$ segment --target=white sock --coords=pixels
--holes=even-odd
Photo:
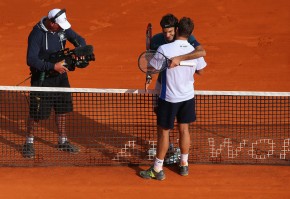
[[[59,143],[62,144],[66,142],[67,141],[67,137],[61,137],[60,135],[59,139]]]
[[[34,141],[34,137],[33,136],[31,137],[26,137],[26,143],[33,143]]]
[[[181,158],[180,163],[181,166],[188,166],[188,154],[181,154]]]
[[[154,166],[154,170],[157,172],[160,172],[162,169],[164,160],[161,160],[157,158],[155,158]]]

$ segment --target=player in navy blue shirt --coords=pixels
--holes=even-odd
[[[167,14],[162,17],[162,18],[160,22],[160,25],[162,29],[162,32],[157,34],[152,37],[150,44],[150,49],[153,50],[157,50],[159,46],[163,45],[164,44],[173,42],[175,39],[176,34],[176,30],[178,23],[178,19],[172,14]],[[186,55],[179,56],[172,58],[171,57],[171,62],[170,67],[174,67],[179,65],[180,61],[194,59],[201,57],[205,57],[206,56],[206,52],[202,46],[196,39],[192,34],[188,39],[188,41],[195,49],[194,51]],[[145,91],[146,90],[147,90],[152,80],[152,78],[150,75],[146,75]],[[158,81],[160,82],[161,75],[158,76]]]
[[[150,47],[151,50],[156,50],[162,45],[173,42],[175,39],[175,37],[172,37],[174,38],[170,41],[167,40],[166,35],[169,34],[167,30],[164,28],[162,28],[164,32],[160,33],[157,34],[152,37]],[[204,49],[202,48],[200,44],[195,38],[192,34],[188,39],[188,42],[196,49],[195,52],[196,54],[196,51],[202,51],[203,54],[202,54],[198,56],[205,55]],[[171,37],[167,38],[170,39]],[[200,46],[199,47],[199,48],[196,47]],[[175,36],[175,34],[173,35]]]

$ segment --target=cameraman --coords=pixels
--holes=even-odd
[[[28,38],[27,61],[27,65],[29,66],[32,75],[31,80],[31,86],[56,87],[70,87],[67,73],[69,70],[64,66],[64,62],[62,61],[55,63],[49,62],[49,54],[65,49],[66,42],[67,40],[76,47],[86,45],[84,38],[83,38],[71,29],[71,24],[67,21],[65,9],[53,9],[48,12],[48,16],[42,18],[33,28]],[[48,119],[53,106],[55,113],[55,120],[59,136],[58,143],[58,149],[64,151],[75,153],[79,151],[79,149],[68,141],[66,134],[65,127],[66,114],[73,110],[71,93],[57,93],[59,94],[48,92],[44,93],[36,92],[31,92],[30,97],[30,107],[29,116],[27,124],[27,135],[25,144],[23,146],[22,152],[24,157],[31,158],[35,157],[33,129],[40,119],[41,120]]]

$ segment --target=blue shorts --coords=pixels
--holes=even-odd
[[[165,129],[172,129],[174,128],[174,124],[175,118],[177,119],[177,123],[190,123],[195,121],[196,119],[195,106],[195,100],[194,98],[186,101],[175,103],[168,102],[159,98],[158,101],[157,121],[157,125]]]

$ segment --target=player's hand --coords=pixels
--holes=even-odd
[[[152,80],[149,80],[145,82],[145,91],[147,94],[149,86],[151,84]]]
[[[152,76],[149,74],[146,75],[145,89],[146,94],[148,91],[149,85],[151,84],[152,80]]]
[[[169,68],[173,68],[180,65],[180,61],[181,61],[179,57],[175,57],[171,58],[171,61],[169,65]]]
[[[68,68],[67,68],[64,66],[65,62],[63,61],[59,62],[57,62],[54,66],[54,70],[61,74],[65,73],[69,71]]]

